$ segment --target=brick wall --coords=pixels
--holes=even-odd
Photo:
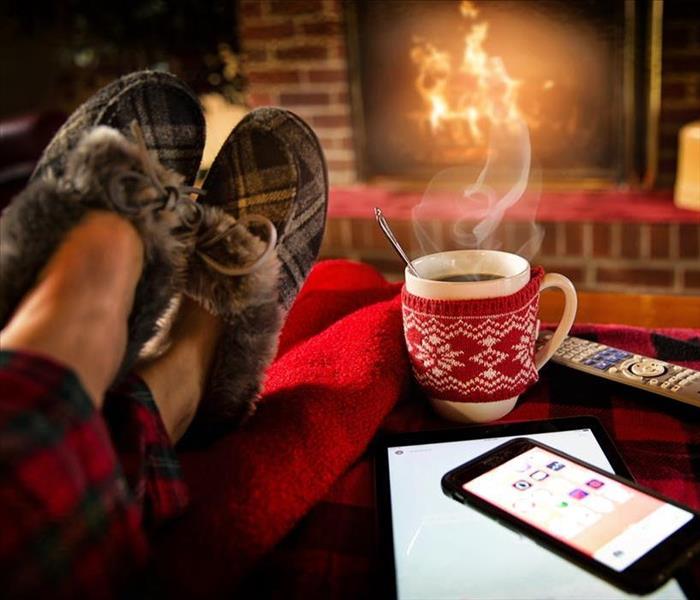
[[[700,5],[694,0],[665,0],[664,5],[662,56],[662,99],[659,134],[659,175],[657,181],[658,187],[669,187],[673,185],[676,172],[676,159],[679,129],[686,123],[700,119]]]
[[[311,124],[321,140],[329,167],[331,184],[345,184],[354,182],[356,178],[355,157],[353,148],[345,37],[343,29],[342,0],[240,0],[240,34],[245,73],[249,81],[248,103],[252,106],[273,105],[283,106],[297,113]]]
[[[700,227],[693,223],[643,223],[543,222],[544,237],[541,249],[533,261],[544,266],[548,270],[562,273],[571,279],[579,290],[631,292],[700,294]],[[321,252],[323,258],[346,257],[371,264],[396,281],[402,278],[403,265],[391,249],[373,219],[351,218],[336,218],[329,221]],[[400,242],[413,257],[419,255],[410,221],[396,219],[390,224]],[[430,224],[431,235],[439,247],[449,249],[447,228],[452,227],[452,223],[437,221]],[[503,240],[520,239],[517,222],[504,223]]]

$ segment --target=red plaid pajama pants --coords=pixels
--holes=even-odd
[[[187,494],[176,457],[149,389],[135,375],[107,394],[103,412],[97,411],[74,373],[49,359],[25,353],[1,351],[0,356],[0,576],[3,597],[35,597],[48,593],[53,597],[114,597],[144,589],[143,574],[149,558],[148,533],[166,520],[180,514],[187,504]]]

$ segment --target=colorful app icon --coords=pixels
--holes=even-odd
[[[550,476],[545,472],[540,470],[537,470],[530,474],[531,478],[536,481],[541,481],[545,479]]]
[[[602,487],[603,487],[604,484],[605,483],[596,479],[592,479],[588,481],[587,480],[586,485],[594,489],[598,489]]]
[[[576,499],[582,499],[589,495],[588,493],[581,489],[577,488],[568,493],[570,494],[568,495]]]
[[[522,491],[526,490],[531,487],[530,483],[524,480],[517,480],[513,485],[514,488],[520,491]]]
[[[555,471],[558,471],[564,468],[565,466],[564,464],[558,461],[553,461],[547,465],[548,468]]]

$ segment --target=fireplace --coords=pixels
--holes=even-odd
[[[537,2],[446,0],[420,1],[360,0],[346,4],[347,12],[359,174],[365,179],[426,180],[443,168],[458,166],[481,166],[494,148],[488,148],[492,132],[522,120],[529,130],[533,157],[540,166],[546,185],[602,187],[648,179],[654,157],[645,140],[656,131],[648,100],[657,87],[658,71],[648,67],[654,55],[643,50],[655,47],[654,4],[630,2],[543,0]]]
[[[546,163],[537,145],[539,133],[532,128],[533,164],[539,162],[546,177],[536,216],[545,233],[540,251],[534,260],[548,269],[567,274],[581,290],[697,293],[700,289],[700,214],[674,209],[671,191],[675,176],[679,128],[700,116],[700,18],[693,2],[671,1],[579,0],[566,3],[535,0],[517,3],[531,7],[534,29],[542,20],[584,31],[584,37],[598,35],[594,46],[603,66],[597,73],[601,95],[597,105],[607,116],[596,124],[604,142],[597,146],[590,139],[586,164]],[[401,278],[402,266],[373,221],[373,206],[381,206],[405,248],[413,248],[415,233],[411,218],[413,208],[424,198],[427,181],[451,162],[434,162],[426,169],[415,156],[408,166],[396,161],[395,170],[368,162],[367,90],[360,60],[368,37],[360,28],[373,2],[362,0],[238,0],[243,73],[247,80],[247,102],[250,107],[274,104],[288,108],[304,117],[318,134],[328,161],[331,185],[328,225],[322,248],[324,258],[349,257],[375,265],[389,277]],[[445,36],[426,31],[402,43],[401,58],[414,113],[427,107],[414,85],[419,72],[410,51],[421,43],[431,43],[438,51],[462,52],[470,26],[486,20],[489,28],[480,46],[489,57],[500,57],[510,80],[527,80],[520,63],[534,53],[521,57],[511,48],[491,45],[502,33],[488,6],[502,1],[475,0],[476,17],[461,14],[461,2],[395,0],[408,14],[421,3],[426,23],[441,3],[460,35],[449,45]],[[544,103],[545,96],[532,95],[533,81],[525,81],[517,91],[523,112],[532,112],[536,100],[556,114],[557,106]],[[547,78],[538,77],[540,93],[551,93],[565,84],[568,78],[555,72]],[[384,72],[381,88],[391,97],[399,87],[398,66]],[[390,28],[399,17],[379,21],[379,41],[391,39]],[[505,240],[519,239],[521,223],[505,223]],[[430,225],[443,238],[453,223],[443,217]],[[481,166],[488,153],[469,140],[475,165]],[[408,121],[411,111],[394,111]],[[582,41],[581,53],[586,54],[588,42]],[[437,7],[426,16],[425,6]],[[521,38],[512,37],[513,48]]]

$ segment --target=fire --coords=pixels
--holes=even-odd
[[[521,82],[510,77],[500,57],[489,55],[483,47],[489,27],[487,22],[476,22],[479,12],[474,3],[468,0],[463,0],[460,6],[460,13],[464,19],[473,21],[464,40],[464,51],[459,63],[454,65],[451,54],[423,41],[417,41],[411,51],[411,59],[419,67],[415,85],[429,112],[422,117],[427,120],[433,134],[444,134],[453,142],[461,144],[484,144],[486,133],[486,128],[491,125],[513,126],[522,119],[522,115],[518,105],[518,93]]]

